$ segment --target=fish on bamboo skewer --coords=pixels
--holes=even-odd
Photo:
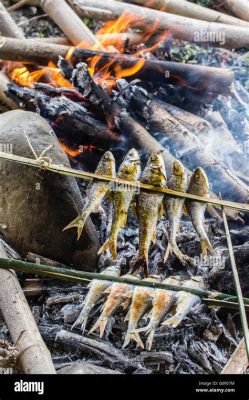
[[[95,332],[98,328],[100,332],[100,338],[102,338],[109,318],[117,311],[120,306],[123,306],[123,309],[126,309],[129,305],[131,301],[132,297],[132,293],[134,289],[133,285],[121,283],[113,283],[112,286],[106,289],[105,293],[109,295],[105,303],[101,314],[98,319],[89,332],[89,334]],[[127,274],[122,277],[125,278],[139,279],[139,277],[137,276]]]
[[[198,296],[184,291],[184,287],[192,288],[197,289],[204,289],[204,281],[202,276],[196,276],[188,280],[183,283],[183,290],[177,293],[176,308],[176,313],[171,317],[165,320],[162,325],[170,326],[174,328],[178,327],[182,321],[197,305],[201,304],[201,298]]]
[[[151,288],[141,287],[135,287],[133,292],[131,305],[125,320],[128,320],[128,327],[123,346],[123,348],[127,347],[129,343],[133,340],[142,348],[144,348],[144,345],[139,335],[135,330],[139,322],[144,315],[152,305],[153,297],[155,293],[155,289]],[[160,282],[160,276],[151,276],[144,279],[144,281],[153,282]]]
[[[157,328],[164,317],[173,307],[176,301],[177,297],[177,292],[169,290],[161,289],[156,289],[154,295],[152,303],[152,309],[150,315],[149,313],[150,320],[148,325],[142,328],[136,329],[133,333],[139,334],[141,332],[145,332],[147,336],[146,346],[147,350],[151,350],[155,333]],[[173,285],[179,285],[181,278],[180,276],[173,276],[169,277],[162,281],[162,283]]]
[[[99,181],[94,179],[89,183],[87,190],[85,206],[84,207],[81,215],[80,215],[66,226],[63,230],[65,230],[76,227],[77,229],[77,235],[79,240],[82,233],[84,225],[87,219],[92,212],[101,212],[101,203],[103,199],[108,192],[110,187],[108,182]],[[113,155],[110,151],[106,151],[99,162],[95,172],[98,174],[108,176],[114,178],[116,174],[115,167],[115,160]]]
[[[194,227],[200,239],[201,247],[201,254],[206,257],[208,253],[215,254],[214,250],[207,235],[204,224],[205,222],[205,218],[206,204],[185,199],[185,203],[187,211],[192,221]],[[202,168],[198,167],[194,171],[191,177],[187,193],[203,196],[208,198],[210,195],[209,184],[208,179],[205,172]]]
[[[166,215],[168,222],[168,243],[167,248],[165,253],[164,262],[166,262],[170,254],[174,253],[183,265],[186,265],[187,262],[192,262],[189,256],[183,254],[178,247],[176,240],[177,233],[180,231],[180,221],[183,213],[184,199],[177,198],[165,196],[165,203]],[[187,188],[187,175],[184,167],[180,161],[176,160],[172,166],[172,172],[170,178],[167,183],[168,189],[176,190],[182,192],[186,192]]]
[[[73,323],[72,329],[80,325],[83,335],[85,330],[88,318],[91,311],[98,302],[102,299],[105,294],[106,289],[112,285],[112,282],[107,280],[99,280],[95,279],[89,283],[89,291],[87,295],[82,304],[82,308],[78,317],[74,324]],[[116,276],[120,276],[120,267],[116,265],[111,265],[104,270],[99,274],[105,275]]]
[[[163,195],[159,193],[150,193],[142,191],[137,197],[137,210],[139,225],[139,246],[137,255],[131,269],[133,273],[137,268],[143,267],[145,276],[148,276],[148,256],[151,243],[156,243],[156,230],[158,219],[163,215]],[[156,187],[165,188],[166,186],[166,172],[163,158],[161,152],[154,152],[150,157],[142,174],[141,181],[143,183],[152,185]]]
[[[97,253],[100,254],[109,249],[114,260],[117,258],[117,239],[120,229],[126,225],[128,212],[130,206],[135,194],[136,189],[134,189],[127,187],[129,188],[123,188],[113,191],[113,205],[114,211],[113,216],[110,236],[103,245]],[[119,178],[127,181],[127,183],[136,181],[139,179],[141,172],[141,164],[139,155],[136,149],[132,148],[128,153],[120,166],[117,176]]]

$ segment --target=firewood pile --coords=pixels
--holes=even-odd
[[[246,373],[248,362],[245,348],[248,330],[244,316],[249,307],[249,217],[249,6],[245,0],[209,1],[204,6],[198,1],[132,0],[126,1],[102,0],[15,0],[0,2],[0,171],[0,373],[53,374],[197,374]],[[240,366],[234,361],[242,353]]]

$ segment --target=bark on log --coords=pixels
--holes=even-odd
[[[241,18],[242,20],[249,21],[249,4],[248,0],[223,0],[223,6],[233,13],[235,15]],[[216,2],[218,1],[216,0],[215,0]]]
[[[170,152],[177,158],[181,160],[185,166],[192,170],[199,166],[205,170],[212,185],[212,189],[217,193],[221,192],[223,198],[228,198],[235,201],[240,201],[244,203],[248,203],[249,197],[249,187],[240,180],[237,176],[210,153],[206,151],[205,147],[201,143],[196,135],[187,130],[175,119],[168,112],[160,103],[154,100],[148,95],[137,87],[133,87],[129,95],[130,107],[135,110],[142,116],[148,128],[151,132],[160,132],[163,136],[164,143],[169,146]]]
[[[131,3],[155,9],[166,12],[183,16],[200,20],[208,21],[213,22],[217,22],[230,25],[241,26],[249,27],[248,23],[240,19],[199,5],[185,0],[129,0],[129,3]],[[237,0],[234,1],[237,2]]]
[[[13,341],[19,353],[18,358],[18,363],[23,373],[28,374],[56,374],[56,372],[52,362],[51,355],[42,339],[28,304],[23,293],[17,278],[12,271],[0,269],[0,307]],[[8,258],[1,241],[0,244],[0,253],[1,257]]]
[[[0,33],[5,36],[10,37],[22,39],[25,39],[25,36],[21,29],[17,26],[15,22],[10,15],[2,3],[1,1],[0,4]]]
[[[137,78],[162,83],[177,83],[193,87],[200,91],[206,91],[218,93],[223,92],[228,92],[230,86],[234,79],[234,73],[228,69],[208,67],[195,65],[164,61],[153,61],[144,59],[144,64],[138,73],[132,75],[132,80]],[[0,40],[0,59],[36,63],[40,65],[47,65],[49,59],[57,63],[60,56],[65,57],[71,47],[41,42],[43,41],[29,40],[26,41],[2,37]],[[120,54],[95,51],[85,49],[75,48],[72,56],[75,63],[86,60],[97,55],[101,58],[100,63],[107,63],[115,59],[115,65],[120,65],[124,69],[132,67],[136,62],[141,61],[141,59]]]
[[[175,38],[192,42],[205,46],[210,45],[217,47],[224,47],[230,49],[235,49],[249,46],[249,30],[245,27],[241,27],[217,23],[198,20],[155,10],[130,4],[109,0],[105,0],[105,9],[112,12],[110,19],[114,19],[126,12],[133,15],[136,19],[136,24],[141,27],[141,24],[148,26],[157,22],[160,24],[160,29],[165,30],[169,30]],[[102,0],[71,0],[70,3],[76,5],[78,10],[88,6],[99,8],[103,5]]]

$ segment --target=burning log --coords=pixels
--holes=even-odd
[[[132,80],[137,78],[162,83],[176,83],[193,87],[198,90],[203,91],[208,91],[217,93],[229,91],[229,87],[233,81],[235,75],[229,69],[200,66],[173,62],[148,60],[121,54],[75,48],[72,57],[75,63],[82,61],[86,61],[95,56],[99,56],[101,65],[113,62],[114,66],[118,65],[124,69],[128,69],[133,67],[137,64],[141,64],[141,69],[132,75]],[[20,40],[8,38],[0,38],[0,59],[36,63],[40,65],[47,65],[49,59],[57,63],[60,56],[65,57],[70,49],[70,47],[33,40]]]
[[[222,371],[221,374],[229,375],[236,374],[246,374],[246,371],[248,367],[248,361],[245,344],[245,340],[243,338],[226,365]]]
[[[16,367],[18,356],[18,350],[13,346],[12,346],[7,342],[0,339],[0,368],[11,368]]]
[[[22,31],[16,24],[4,6],[1,1],[0,6],[0,30],[1,34],[5,36],[10,37],[21,39],[25,39],[24,33]]]
[[[62,229],[83,207],[83,201],[75,179],[71,177],[55,177],[45,171],[38,172],[25,167],[14,165],[1,161],[1,172],[0,184],[2,191],[2,195],[0,199],[0,206],[1,234],[21,253],[33,252],[59,261],[68,265],[73,264],[84,269],[93,270],[96,265],[96,254],[98,247],[98,241],[96,232],[90,218],[87,222],[85,232],[81,240],[77,242],[73,232],[62,233]],[[1,137],[0,143],[5,146],[2,150],[8,152],[12,152],[34,158],[33,153],[28,142],[27,137],[33,146],[35,153],[39,155],[49,144],[55,146],[47,152],[47,156],[57,160],[57,164],[70,165],[51,128],[45,120],[36,114],[18,110],[2,114],[0,119]],[[9,187],[15,187],[15,190],[10,192]]]
[[[202,118],[185,110],[178,107],[169,103],[164,102],[160,102],[160,105],[163,107],[186,128],[192,131],[197,134],[202,133],[203,135],[205,134],[212,129],[212,128],[209,122]]]
[[[18,361],[21,371],[26,374],[54,374],[56,373],[52,362],[50,353],[42,339],[30,309],[15,274],[12,271],[0,269],[0,308],[3,314],[4,319],[7,325],[14,343],[18,352]],[[8,258],[3,246],[2,242],[0,242],[0,251],[1,257]]]
[[[248,0],[223,0],[222,3],[223,6],[230,11],[235,15],[241,18],[241,19],[249,22],[249,7]],[[217,3],[217,0],[215,0],[214,4],[215,3]]]
[[[185,0],[153,0],[148,2],[147,0],[129,0],[130,3],[132,3],[166,12],[183,16],[200,20],[208,21],[213,22],[217,22],[230,25],[241,26],[249,27],[249,25],[244,21],[240,19],[199,5]]]
[[[0,100],[5,104],[11,109],[18,109],[19,107],[18,103],[16,102],[6,95],[6,94],[8,91],[8,87],[9,81],[6,77],[1,71],[0,74]]]
[[[109,19],[113,19],[117,18],[124,13],[128,13],[134,16],[134,24],[139,26],[152,25],[156,22],[160,23],[160,29],[165,30],[169,30],[175,38],[192,42],[202,45],[211,45],[217,47],[224,47],[230,49],[234,49],[246,47],[249,45],[249,32],[247,28],[217,23],[215,22],[208,22],[185,17],[134,5],[110,0],[105,0],[105,9],[112,13]],[[99,8],[102,6],[102,0],[70,0],[70,4],[77,5],[77,10],[84,10],[84,6],[89,6]],[[82,15],[84,15],[84,11],[82,11]]]
[[[211,153],[207,152],[205,148],[199,140],[194,134],[187,130],[175,119],[167,111],[161,104],[154,100],[143,90],[133,86],[129,95],[128,95],[131,108],[139,113],[143,118],[146,124],[152,132],[160,132],[163,136],[164,143],[169,146],[170,150],[176,158],[180,159],[188,168],[192,170],[198,166],[202,166],[205,170],[212,185],[212,189],[217,193],[221,192],[223,197],[228,196],[234,200],[248,203],[249,197],[249,190],[248,186],[238,179],[236,175],[224,165],[219,162]]]

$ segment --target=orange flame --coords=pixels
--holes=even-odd
[[[101,59],[101,55],[97,55],[87,60],[89,72],[99,84],[103,86],[108,93],[115,87],[117,79],[128,77],[133,75],[143,68],[147,54],[156,50],[159,46],[169,35],[169,31],[164,32],[159,36],[160,24],[156,22],[144,32],[140,33],[143,43],[147,43],[153,37],[157,37],[156,41],[151,47],[141,46],[138,52],[132,54],[133,57],[139,58],[139,60],[127,68],[122,68],[115,59],[114,56],[112,60],[105,63]],[[102,35],[99,41],[102,47],[106,47],[106,51],[119,54],[124,52],[124,40],[118,40],[118,35],[114,38],[113,45],[110,45],[110,35],[106,41],[103,35],[125,33],[132,32],[131,28],[139,25],[143,26],[144,24],[142,17],[140,19],[128,13],[125,13],[115,20],[106,22],[95,34]],[[45,75],[50,77],[51,81],[49,84],[60,87],[65,87],[73,89],[73,86],[64,78],[59,70],[54,63],[49,62],[48,66],[38,70],[31,72],[24,66],[15,68],[10,75],[11,79],[24,86],[32,87],[35,82],[39,82]],[[70,61],[75,47],[71,47],[66,56],[66,60]],[[87,48],[87,44],[83,42],[76,47],[81,48]],[[96,44],[90,49],[98,50],[100,44]]]

